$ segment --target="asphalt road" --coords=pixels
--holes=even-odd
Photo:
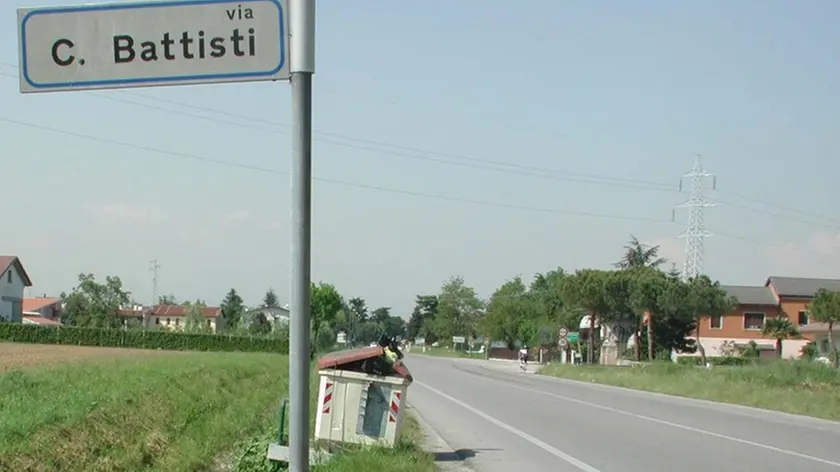
[[[545,471],[628,472],[738,472],[752,470],[764,472],[840,472],[840,423],[749,408],[647,393],[550,378],[521,372],[516,363],[439,358],[408,354],[406,362],[415,379],[408,392],[407,401],[456,453],[441,456],[442,460],[465,465],[477,472]]]

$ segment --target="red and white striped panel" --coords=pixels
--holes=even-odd
[[[395,390],[392,395],[389,414],[389,423],[395,423],[399,414],[400,409],[400,405],[401,393]]]
[[[325,392],[322,405],[322,412],[325,414],[329,414],[331,410],[331,403],[333,394],[333,390],[334,384],[329,382],[325,383]]]

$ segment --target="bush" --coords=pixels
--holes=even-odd
[[[42,326],[0,323],[0,340],[24,343],[51,344],[149,349],[203,351],[288,353],[288,343],[286,339],[274,339],[255,337],[232,336],[220,334],[191,334],[165,331],[139,330],[125,330],[115,329]]]
[[[719,357],[707,357],[706,359],[708,363],[714,366],[740,366],[749,365],[755,363],[756,359],[742,357],[728,356],[721,356]],[[678,358],[677,362],[682,365],[701,365],[701,356],[682,356]]]

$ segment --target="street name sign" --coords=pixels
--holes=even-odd
[[[290,78],[287,25],[288,0],[177,0],[23,9],[18,10],[20,89],[21,93],[210,83],[285,80]]]

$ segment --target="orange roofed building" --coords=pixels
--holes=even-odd
[[[119,314],[123,319],[123,325],[127,327],[130,323],[134,325],[149,328],[176,330],[181,330],[185,328],[189,313],[186,307],[179,305],[157,305],[151,308],[138,305],[131,307],[126,307],[120,310]],[[214,332],[225,328],[224,319],[221,315],[221,307],[202,307],[201,312],[204,317],[206,326]]]
[[[819,289],[823,288],[833,291],[840,291],[840,280],[834,279],[796,278],[771,276],[763,286],[721,286],[724,290],[738,301],[737,309],[731,313],[718,317],[702,317],[695,333],[696,339],[702,344],[708,357],[729,355],[745,347],[753,340],[758,346],[762,356],[775,356],[775,340],[761,334],[767,320],[785,315],[802,333],[804,339],[791,339],[783,341],[782,356],[786,358],[800,358],[802,348],[809,342],[815,342],[821,355],[831,350],[827,340],[828,328],[826,324],[813,322],[806,307]],[[835,344],[840,345],[839,336],[835,336]],[[835,327],[833,332],[840,331],[840,327]]]

